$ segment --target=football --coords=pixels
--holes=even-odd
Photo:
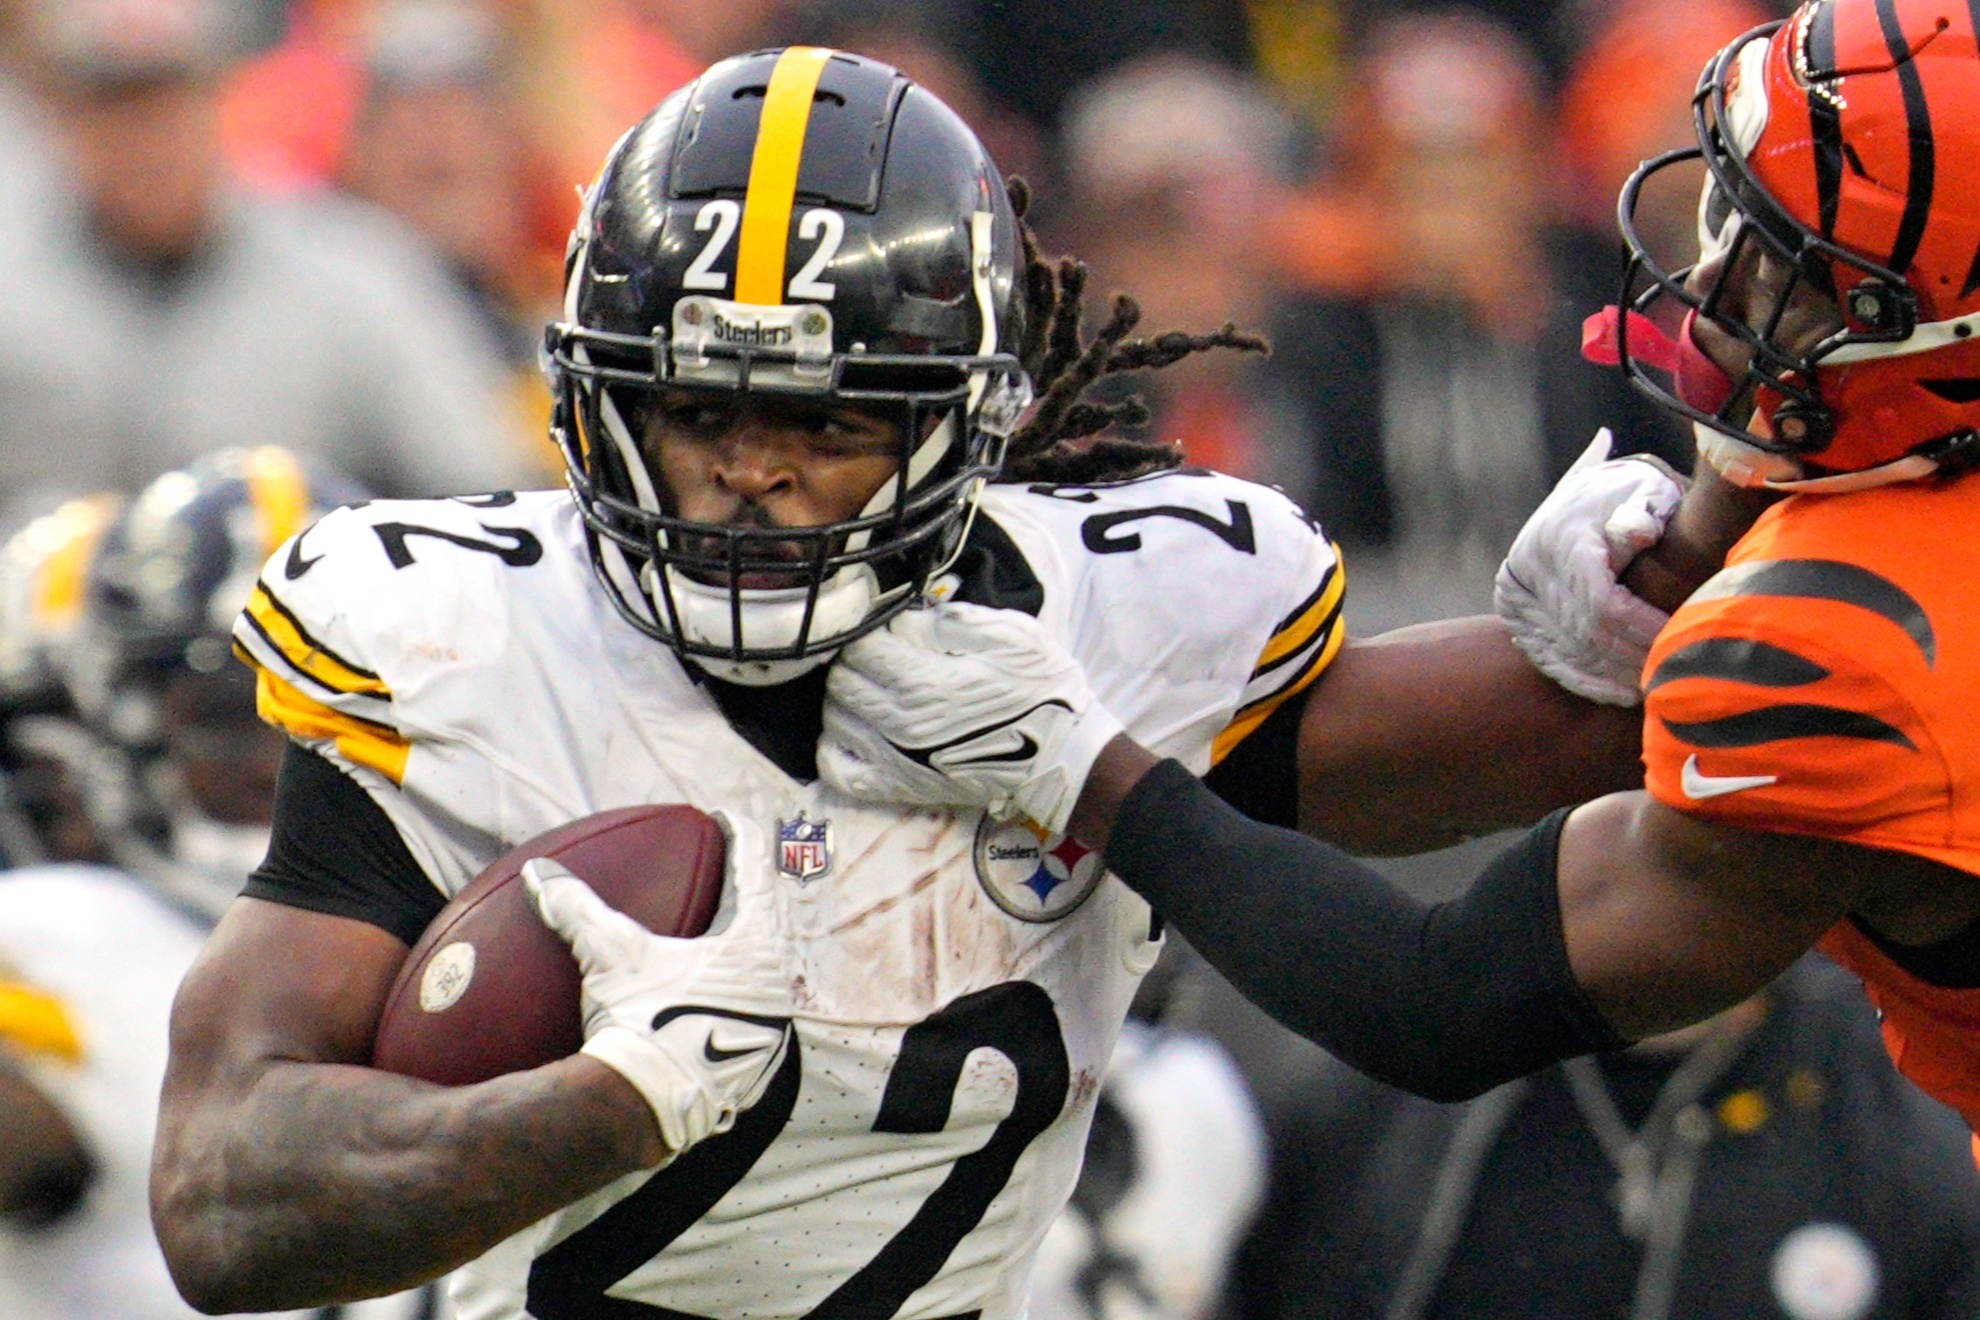
[[[529,840],[493,862],[448,903],[412,948],[388,995],[374,1041],[373,1067],[446,1085],[464,1085],[568,1057],[582,1046],[579,969],[565,942],[541,922],[519,877],[523,864],[536,857],[552,858],[586,881],[606,902],[663,936],[696,936],[706,930],[720,902],[727,840],[713,817],[686,805],[641,805],[584,817]]]

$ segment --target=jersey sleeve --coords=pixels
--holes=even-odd
[[[1945,844],[1950,829],[1951,781],[1948,765],[1912,694],[1930,670],[1930,658],[1899,616],[1877,611],[1865,570],[1830,560],[1752,561],[1721,573],[1680,609],[1658,639],[1647,662],[1644,749],[1647,789],[1661,801],[1687,814],[1742,827],[1833,837],[1868,845],[1931,851]]]
[[[1045,620],[1065,630],[1096,691],[1141,743],[1203,774],[1267,722],[1272,713],[1313,683],[1338,654],[1343,641],[1345,580],[1337,549],[1295,504],[1276,490],[1206,471],[1179,471],[1114,486],[1044,489],[1023,511],[1045,530],[1058,565],[1049,572]]]
[[[1306,543],[1303,559],[1291,580],[1312,589],[1275,623],[1257,657],[1229,723],[1217,734],[1212,747],[1212,763],[1222,762],[1237,745],[1256,732],[1281,705],[1312,684],[1335,658],[1345,639],[1345,574],[1337,546],[1316,535]]]
[[[498,799],[509,763],[473,753],[489,741],[491,727],[519,718],[517,693],[504,683],[501,666],[512,647],[512,578],[541,562],[544,499],[380,501],[335,511],[278,549],[264,568],[232,633],[237,653],[256,670],[259,714],[351,777],[390,817],[420,867],[443,892],[453,892],[502,849],[504,839],[490,832],[486,805]]]
[[[337,510],[275,551],[232,630],[237,654],[257,672],[257,706],[262,717],[304,744],[340,763],[362,766],[396,785],[403,783],[411,744],[398,725],[392,691],[370,652],[381,648],[351,621],[341,602],[375,596],[388,587],[368,562],[379,555],[377,543],[365,544],[371,529],[358,510]]]

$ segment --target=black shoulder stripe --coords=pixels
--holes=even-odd
[[[1901,89],[1906,112],[1909,159],[1906,199],[1896,239],[1888,265],[1892,270],[1904,275],[1915,258],[1932,204],[1935,180],[1935,148],[1932,128],[1921,77],[1896,12],[1896,0],[1877,0],[1876,10]]]
[[[265,579],[257,579],[257,585],[273,610],[280,615],[294,630],[298,638],[313,651],[320,653],[341,667],[366,679],[382,681],[379,674],[346,659],[314,637],[303,624],[298,616],[288,608],[268,586]],[[285,650],[249,610],[240,615],[279,653],[287,655]]]
[[[1683,743],[1702,748],[1737,748],[1807,737],[1836,737],[1885,742],[1915,750],[1915,744],[1904,732],[1873,716],[1843,708],[1813,704],[1784,704],[1697,723],[1662,720],[1669,732]]]
[[[1337,550],[1336,560],[1326,571],[1313,592],[1296,606],[1273,627],[1274,637],[1296,624],[1327,592],[1341,568]]]
[[[1794,652],[1763,642],[1743,639],[1715,638],[1694,643],[1671,654],[1661,663],[1645,685],[1645,692],[1683,678],[1708,677],[1768,687],[1795,687],[1816,682],[1832,673],[1829,669]]]
[[[1834,600],[1879,614],[1903,629],[1917,644],[1929,668],[1936,660],[1935,632],[1924,608],[1908,593],[1887,578],[1856,565],[1837,561],[1796,559],[1751,562],[1725,570],[1707,582],[1692,597],[1693,602],[1738,596],[1777,596]]]

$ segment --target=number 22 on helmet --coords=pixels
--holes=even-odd
[[[982,483],[994,473],[1031,389],[1017,357],[1024,317],[1018,223],[996,168],[970,129],[936,98],[889,66],[840,52],[799,47],[726,59],[668,99],[618,142],[589,191],[571,243],[563,318],[547,330],[546,358],[557,400],[553,424],[585,522],[596,574],[627,621],[721,679],[756,684],[780,682],[813,667],[913,602],[961,549]],[[655,396],[662,390],[864,409],[895,422],[900,442],[895,473],[853,517],[810,527],[716,524],[684,519],[639,448]],[[776,564],[778,586],[760,586],[765,564]]]

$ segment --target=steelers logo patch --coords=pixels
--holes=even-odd
[[[1050,922],[1068,915],[1090,895],[1104,873],[1104,859],[1071,839],[1049,833],[1029,821],[1001,822],[985,816],[977,831],[974,848],[975,870],[986,893],[999,908],[1012,917],[1029,922]]]

